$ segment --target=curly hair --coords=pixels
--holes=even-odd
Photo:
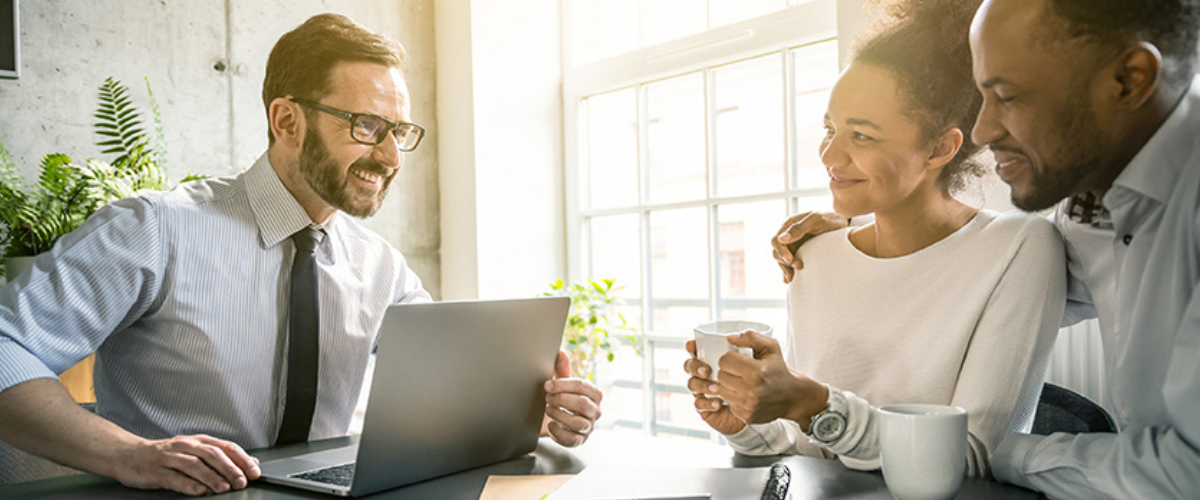
[[[267,110],[269,120],[270,104],[274,99],[292,96],[317,101],[330,92],[330,74],[338,63],[349,61],[370,62],[390,67],[403,68],[406,53],[401,45],[385,35],[374,33],[342,15],[326,13],[313,16],[296,28],[282,36],[277,42],[269,55],[262,91],[262,98]],[[268,127],[270,144],[274,144],[274,136]]]
[[[982,103],[982,98],[974,84],[968,34],[971,21],[982,0],[902,0],[876,2],[887,16],[857,41],[852,51],[852,61],[869,64],[887,70],[893,75],[900,103],[918,125],[925,140],[932,141],[948,130],[956,128],[963,132],[964,140],[958,152],[943,168],[937,181],[945,192],[953,194],[967,188],[969,178],[983,176],[988,168],[975,157],[983,148],[971,142],[969,137]]]
[[[1125,49],[1131,42],[1146,41],[1158,48],[1164,58],[1163,76],[1165,81],[1174,86],[1187,86],[1197,71],[1197,45],[1200,40],[1200,0],[1046,0],[1048,9],[1054,16],[1048,16],[1037,37],[1042,43],[1082,39],[1096,43],[1102,52],[1091,63],[1107,62],[1106,56]]]

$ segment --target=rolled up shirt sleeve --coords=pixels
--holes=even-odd
[[[153,206],[145,199],[133,198],[116,202],[101,209],[76,230],[60,239],[50,251],[37,256],[33,268],[0,289],[0,392],[27,381],[40,378],[53,378],[95,351],[108,336],[132,323],[151,307],[161,285],[162,267],[161,232]]]

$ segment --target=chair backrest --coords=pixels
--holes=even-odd
[[[69,468],[24,452],[0,441],[0,485],[12,484],[69,475],[77,473],[75,469]]]
[[[1068,389],[1049,383],[1045,383],[1039,400],[1032,431],[1033,434],[1047,435],[1057,432],[1077,433],[1090,432],[1116,432],[1117,428],[1113,419],[1103,407],[1081,395]]]
[[[36,456],[10,446],[4,442],[0,442],[0,485],[12,484],[75,474],[76,470]],[[81,406],[90,411],[94,411],[94,404],[82,404]]]

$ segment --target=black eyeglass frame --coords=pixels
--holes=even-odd
[[[412,126],[418,135],[412,147],[406,149],[398,142],[398,149],[403,152],[410,152],[415,150],[419,145],[425,133],[425,129],[418,124],[410,122],[394,122],[381,116],[370,113],[356,113],[328,106],[301,98],[291,97],[287,99],[303,106],[309,107],[342,119],[350,123],[350,136],[358,143],[374,146],[379,144],[383,141],[387,134],[391,133],[403,126]],[[372,142],[363,140],[355,136],[354,131],[355,122],[362,116],[369,117],[380,120],[387,125],[382,132],[376,132],[376,139]]]

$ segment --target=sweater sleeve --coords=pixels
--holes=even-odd
[[[795,421],[781,419],[766,423],[749,425],[736,434],[725,437],[737,452],[747,455],[759,456],[772,455],[798,455],[827,458],[834,458],[833,454],[811,443]]]
[[[1014,250],[996,286],[992,291],[973,333],[959,374],[951,404],[968,410],[968,474],[975,477],[987,477],[991,453],[1006,434],[1028,429],[1032,421],[1052,346],[1060,324],[1065,302],[1066,278],[1063,246],[1055,228],[1045,219],[1031,218],[1020,231]],[[859,469],[878,469],[879,445],[875,408],[864,399],[847,392],[848,417],[847,430],[843,438],[827,447],[849,467]]]
[[[987,475],[991,454],[1004,436],[1014,432],[1030,430],[1054,341],[1058,332],[1065,303],[1066,281],[1064,249],[1056,229],[1044,219],[1033,218],[1025,225],[1018,247],[1002,277],[989,299],[974,333],[960,372],[952,404],[968,409],[970,442],[968,466],[973,476]]]

